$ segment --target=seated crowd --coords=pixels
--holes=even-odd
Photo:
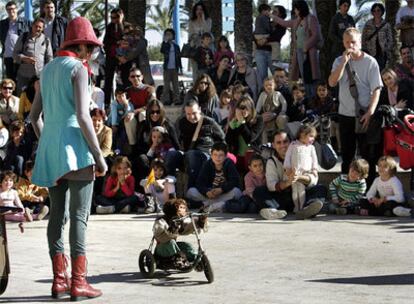
[[[232,52],[226,37],[220,37],[216,48],[211,48],[212,36],[207,31],[198,37],[197,56],[192,60],[194,83],[180,102],[177,74],[182,70],[180,50],[174,41],[175,32],[171,29],[164,31],[164,40],[160,50],[164,57],[164,90],[158,100],[146,57],[139,55],[139,61],[127,61],[131,52],[130,43],[146,43],[139,30],[129,24],[113,47],[107,49],[107,69],[112,69],[101,82],[100,75],[92,75],[90,114],[101,149],[110,169],[106,177],[97,177],[94,188],[93,213],[161,212],[165,202],[174,197],[186,198],[191,208],[205,208],[213,212],[246,213],[259,213],[263,219],[282,219],[291,211],[299,219],[312,218],[322,211],[339,215],[349,214],[389,216],[410,216],[411,212],[401,183],[396,176],[397,163],[391,156],[384,156],[365,160],[359,156],[349,160],[350,165],[342,168],[342,174],[331,181],[328,187],[319,183],[318,157],[313,143],[323,136],[332,143],[336,153],[341,154],[347,139],[341,138],[341,115],[335,115],[341,106],[330,86],[314,76],[310,88],[305,74],[314,72],[297,71],[302,81],[289,82],[287,71],[278,66],[278,52],[274,53],[274,41],[269,41],[268,51],[262,41],[268,39],[268,34],[257,21],[254,36],[256,47],[256,67],[251,66],[248,54]],[[17,82],[9,77],[0,82],[0,160],[1,178],[0,205],[11,204],[24,207],[24,211],[8,219],[12,220],[42,220],[48,213],[48,191],[31,184],[31,173],[36,152],[36,138],[28,118],[32,102],[39,89],[39,70],[18,75]],[[414,109],[414,58],[409,46],[400,47],[402,62],[392,67],[378,61],[383,68],[378,80],[380,93],[378,105],[389,105],[397,109]],[[283,8],[276,6],[272,35],[282,31],[281,26],[289,26]],[[259,55],[265,52],[272,53],[272,76],[268,75],[267,65],[264,74]],[[182,113],[175,122],[168,118],[166,105],[181,104]],[[36,19],[32,27],[32,36],[44,35],[38,30],[45,25],[44,19]],[[46,43],[45,57],[40,69],[50,61],[55,49]],[[314,126],[324,116],[329,117],[328,129]],[[265,22],[271,7],[261,6],[259,11]],[[29,59],[15,50],[15,57],[26,63]],[[118,17],[124,14],[116,8],[110,14]],[[111,30],[109,25],[104,41],[110,41]],[[112,85],[117,77],[121,81],[112,92]],[[355,29],[344,33],[349,36],[355,35]],[[271,154],[264,158],[265,146]],[[26,43],[22,35],[18,44]],[[99,85],[105,81],[104,91]],[[118,58],[109,63],[109,57]],[[378,178],[374,165],[378,166]],[[339,1],[345,5],[350,1]]]

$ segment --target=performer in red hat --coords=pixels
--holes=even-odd
[[[64,41],[56,58],[45,67],[40,78],[41,91],[36,96],[31,110],[30,117],[36,133],[39,138],[39,143],[32,180],[35,184],[48,187],[51,201],[50,216],[47,232],[50,256],[52,260],[54,278],[52,288],[52,297],[57,298],[70,293],[72,302],[85,298],[94,298],[100,296],[102,292],[90,286],[86,280],[86,259],[85,240],[87,224],[92,198],[94,177],[106,174],[107,166],[100,150],[89,113],[90,96],[89,91],[89,74],[85,64],[92,54],[94,47],[102,45],[96,37],[91,24],[86,18],[79,17],[72,20],[68,25]],[[69,236],[72,270],[72,278],[67,274],[68,260],[64,253],[64,226],[69,218],[71,222]]]

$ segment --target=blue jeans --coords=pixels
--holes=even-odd
[[[272,60],[270,51],[259,50],[255,50],[255,58],[256,64],[259,80],[260,85],[264,85],[263,84],[264,79],[268,76],[268,69],[270,69],[273,75],[273,73]]]
[[[198,150],[189,150],[183,154],[179,151],[169,151],[165,157],[166,161],[167,169],[169,175],[175,176],[176,170],[182,167],[183,163],[185,165],[185,169],[188,176],[188,188],[193,187],[195,184],[203,163],[210,159],[210,155],[208,153]]]

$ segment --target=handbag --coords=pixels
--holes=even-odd
[[[331,144],[329,143],[324,143],[314,142],[314,144],[316,152],[318,158],[318,162],[321,168],[328,170],[332,169],[336,164],[338,160],[338,157]]]
[[[349,91],[355,102],[355,133],[358,134],[366,133],[367,129],[363,127],[363,125],[360,120],[363,115],[365,114],[366,110],[359,103],[358,98],[359,100],[359,95],[355,79],[355,72],[351,70],[350,66],[348,61],[345,68],[348,76],[349,86]]]
[[[181,57],[185,58],[194,59],[196,55],[196,48],[190,45],[192,44],[189,43],[184,43],[181,52]]]

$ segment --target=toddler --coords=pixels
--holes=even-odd
[[[152,161],[151,166],[151,172],[149,177],[141,181],[140,185],[143,186],[146,194],[146,203],[147,205],[144,211],[147,214],[155,212],[159,212],[163,209],[164,203],[171,199],[176,197],[175,189],[175,185],[176,179],[172,176],[167,176],[167,169],[164,160],[157,158]],[[153,179],[153,182],[150,180]]]
[[[13,214],[5,214],[5,220],[9,221],[22,222],[26,221],[30,222],[37,218],[38,215],[32,216],[29,208],[24,208],[24,207],[18,195],[17,191],[13,189],[16,176],[14,172],[8,170],[1,173],[0,174],[1,189],[0,190],[0,206],[7,207],[15,207],[23,209],[21,212]],[[21,226],[21,230],[23,231]]]
[[[48,189],[43,187],[39,187],[31,182],[34,162],[30,160],[25,163],[24,175],[25,173],[26,178],[22,177],[18,177],[18,179],[15,185],[15,189],[17,190],[19,197],[22,202],[23,206],[29,208],[33,213],[37,215],[37,220],[41,220],[48,214],[49,210],[48,206],[45,204],[48,204]]]
[[[270,21],[271,8],[269,5],[264,3],[258,6],[259,16],[256,18],[255,23],[254,37],[256,41],[257,45],[261,46],[266,44],[271,32],[271,19]]]
[[[182,199],[171,199],[166,202],[163,207],[163,216],[156,219],[153,228],[153,232],[156,243],[155,254],[160,257],[167,258],[173,258],[174,267],[181,269],[185,269],[189,267],[190,263],[194,261],[197,255],[197,251],[190,243],[177,241],[177,238],[181,235],[188,235],[194,232],[194,229],[190,218],[180,219],[188,214],[188,209],[186,201]],[[205,229],[207,222],[207,217],[201,216],[196,220],[196,226],[200,229]]]
[[[366,195],[366,199],[361,199],[361,204],[360,215],[392,216],[393,214],[402,215],[402,211],[409,208],[403,208],[403,206],[405,199],[402,185],[400,181],[396,176],[397,168],[397,162],[390,156],[383,156],[377,161],[379,177],[376,178],[368,191]]]
[[[273,78],[274,77],[270,76],[265,79],[263,84],[264,90],[259,96],[256,106],[257,113],[262,115],[264,123],[264,129],[262,133],[262,143],[264,144],[268,143],[271,136],[277,129],[284,129],[288,119],[286,115],[287,105],[286,101],[282,94],[275,90],[275,83]]]
[[[367,178],[369,169],[369,165],[367,161],[363,159],[359,159],[353,161],[350,165],[348,175],[341,175],[334,179],[329,185],[329,190],[331,197],[331,203],[329,207],[330,212],[335,214],[342,215],[353,213],[358,210],[359,204],[359,200],[362,198],[366,191],[366,183],[365,178]]]
[[[116,212],[125,213],[129,213],[131,209],[137,205],[139,201],[138,197],[135,194],[135,179],[131,173],[131,164],[127,157],[123,156],[117,156],[115,159],[111,168],[111,174],[106,181],[103,195],[97,196],[95,200],[97,205],[96,213],[101,214],[107,214]]]
[[[317,173],[318,162],[315,148],[313,144],[317,134],[315,127],[305,124],[300,127],[297,134],[297,140],[293,141],[289,146],[285,156],[284,167],[287,172],[293,172],[299,177],[292,185],[292,198],[294,205],[294,211],[295,213],[303,209],[306,197],[305,192],[306,187],[312,186],[316,185],[318,178],[318,171]]]
[[[306,97],[305,88],[302,86],[296,86],[296,85],[292,87],[293,103],[288,105],[288,109],[287,112],[289,119],[290,122],[297,121],[301,121],[305,119],[307,114],[308,101]]]

